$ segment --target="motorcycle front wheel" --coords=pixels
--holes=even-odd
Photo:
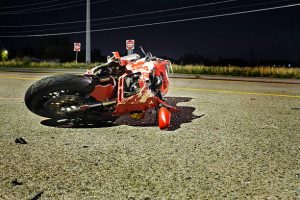
[[[77,75],[68,74],[66,75],[61,75],[51,76],[40,80],[35,83],[29,87],[25,95],[25,103],[28,109],[32,112],[40,116],[49,118],[58,119],[63,119],[74,118],[81,114],[78,108],[84,103],[87,96],[94,90],[95,86],[92,82],[92,79],[88,77]]]

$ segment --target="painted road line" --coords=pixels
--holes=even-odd
[[[10,79],[25,80],[40,80],[40,78],[34,78],[26,77],[22,77],[8,76],[0,76],[0,78],[6,79]]]
[[[270,93],[266,93],[248,92],[235,91],[223,90],[210,89],[194,88],[184,88],[172,87],[170,88],[176,90],[193,91],[205,92],[220,93],[236,94],[249,95],[266,96],[275,97],[279,97],[296,98],[300,98],[300,95],[294,95],[282,94]]]
[[[14,97],[0,97],[0,100],[21,100],[24,98]]]
[[[248,95],[266,96],[281,97],[296,98],[300,98],[300,95],[291,95],[285,94],[267,93],[247,92],[237,91],[221,90],[211,89],[193,88],[185,88],[171,87],[176,90],[194,91],[208,92],[219,93],[237,94]],[[0,78],[9,79],[26,80],[40,80],[40,78],[19,77],[9,76],[0,76]],[[1,100],[1,96],[0,98]]]
[[[221,78],[207,77],[175,77],[170,76],[170,78],[172,78],[184,80],[190,80],[195,79],[209,81],[213,81],[232,82],[243,82],[256,83],[260,83],[279,84],[300,84],[300,80],[296,79],[282,80],[270,78],[270,79],[266,77],[267,78],[258,79],[245,77],[241,78],[235,77],[226,78],[220,77]]]

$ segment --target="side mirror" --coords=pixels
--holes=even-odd
[[[111,59],[111,57],[109,56],[107,56],[107,64]]]

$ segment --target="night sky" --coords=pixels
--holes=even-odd
[[[200,20],[168,24],[108,31],[92,33],[92,48],[101,49],[104,56],[113,50],[125,51],[125,39],[136,39],[136,46],[142,45],[147,51],[151,51],[154,55],[178,58],[186,53],[197,53],[212,59],[225,58],[266,59],[290,60],[300,62],[300,6],[282,9]],[[0,36],[7,35],[21,35],[85,31],[85,23],[67,24],[52,26],[6,28],[2,26],[14,25],[19,26],[26,25],[65,22],[85,20],[85,0],[66,0],[62,1],[54,0],[0,0]],[[221,4],[143,15],[103,20],[92,21],[92,30],[174,20],[230,13],[300,3],[300,1],[290,0],[281,1],[261,0],[237,0]],[[102,2],[98,0],[91,0],[91,19],[120,16],[137,13],[148,12],[217,2],[222,0],[205,1],[201,0],[151,0],[146,1],[138,0],[110,0]],[[0,38],[0,47],[9,49],[34,44],[37,38],[26,37],[22,38]],[[85,43],[85,33],[66,35],[73,41]],[[46,7],[42,9],[55,9],[79,4],[84,5],[64,9],[35,12],[38,7]],[[5,8],[6,7],[19,6],[43,2],[49,3],[23,7]],[[17,10],[25,13],[8,14]]]

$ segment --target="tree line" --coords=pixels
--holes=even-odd
[[[9,59],[22,58],[26,57],[32,61],[48,61],[67,62],[71,62],[75,60],[75,53],[73,50],[73,42],[67,37],[58,36],[49,37],[41,38],[37,39],[35,43],[30,46],[30,44],[22,48],[9,50]],[[248,66],[261,66],[265,65],[272,66],[282,66],[287,67],[300,66],[300,62],[293,62],[286,60],[247,60],[239,58],[224,58],[220,57],[216,60],[211,59],[202,55],[198,53],[187,53],[177,59],[166,57],[161,57],[172,61],[174,63],[182,65],[194,65],[217,66],[241,66],[239,67]],[[101,49],[92,49],[91,56],[92,62],[106,62],[106,55],[102,55]],[[85,52],[83,47],[78,55],[78,62],[85,62]]]

